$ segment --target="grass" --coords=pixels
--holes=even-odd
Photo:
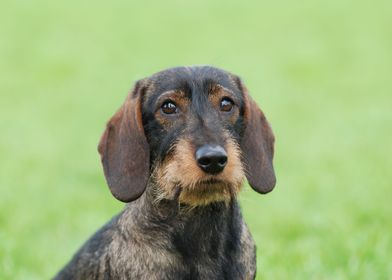
[[[96,147],[106,121],[122,102],[128,90],[136,80],[164,68],[178,65],[211,64],[240,74],[271,122],[277,138],[275,162],[278,184],[275,190],[267,196],[259,196],[248,188],[242,192],[241,201],[245,218],[258,245],[258,279],[387,279],[392,277],[392,195],[392,124],[392,32],[391,1],[364,1],[247,1],[117,1],[113,2],[53,1],[16,1],[3,2],[0,18],[0,198],[0,279],[42,279],[52,277],[75,251],[95,230],[124,206],[111,197],[104,180]]]

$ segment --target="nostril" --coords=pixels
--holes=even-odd
[[[220,146],[205,145],[201,147],[196,151],[196,160],[200,168],[204,171],[211,174],[217,173],[222,171],[227,163],[227,158],[226,151]]]
[[[201,165],[207,165],[211,164],[211,159],[207,157],[202,157],[198,159],[198,163]]]
[[[219,164],[221,165],[225,165],[227,162],[227,158],[225,155],[224,157],[220,157],[218,161]]]

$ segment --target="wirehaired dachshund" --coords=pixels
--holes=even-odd
[[[223,70],[208,66],[180,67],[165,70],[137,82],[121,107],[109,121],[98,146],[107,183],[113,196],[126,204],[124,210],[92,236],[54,279],[242,279],[254,279],[256,272],[255,244],[241,214],[237,198],[245,177],[256,192],[263,194],[270,192],[274,188],[276,180],[273,167],[274,135],[264,115],[249,95],[240,78]]]

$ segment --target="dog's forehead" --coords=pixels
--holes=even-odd
[[[240,92],[238,78],[234,75],[224,70],[208,66],[196,66],[192,67],[180,67],[168,69],[157,73],[146,79],[149,86],[146,94],[148,99],[149,97],[153,98],[156,97],[165,92],[180,90],[189,93],[205,93],[210,86],[219,85],[235,93]]]

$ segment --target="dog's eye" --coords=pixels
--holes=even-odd
[[[234,104],[232,100],[226,97],[222,99],[220,105],[220,110],[226,112],[230,112],[232,109]]]
[[[167,100],[169,101],[166,101],[162,104],[161,109],[164,114],[174,114],[178,112],[177,107],[175,103],[171,101]]]

